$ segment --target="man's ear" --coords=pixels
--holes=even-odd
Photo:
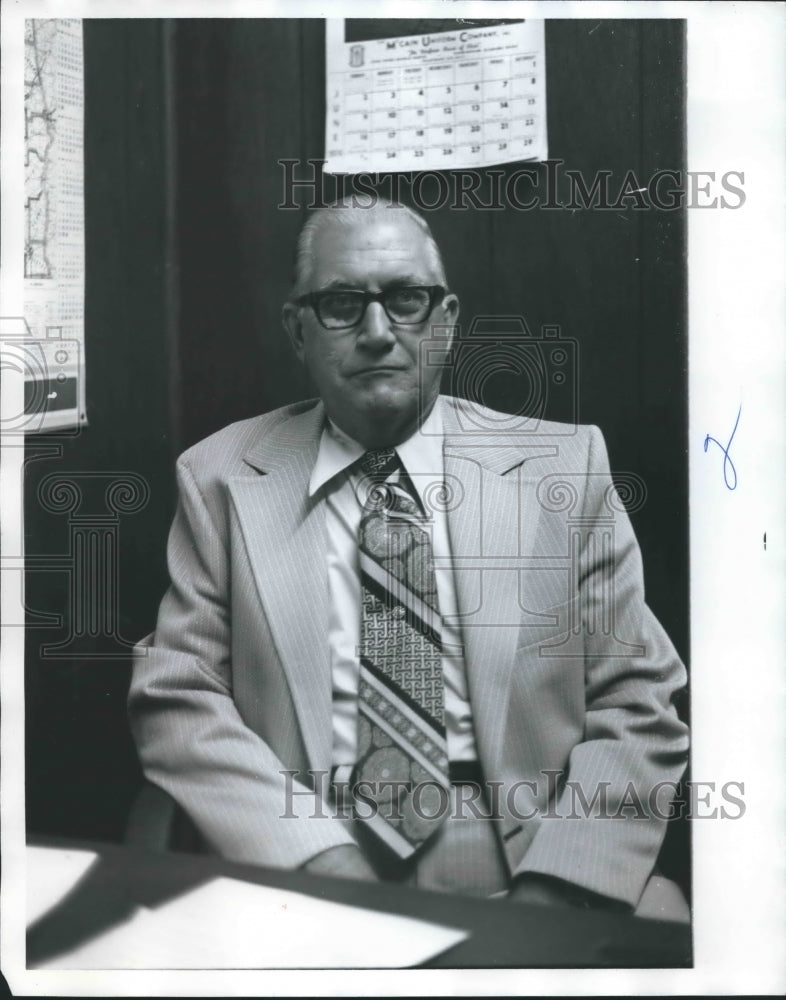
[[[294,350],[299,360],[304,362],[304,347],[302,326],[299,307],[293,303],[287,301],[282,308],[282,323],[292,344]]]
[[[459,298],[454,293],[447,293],[442,302],[442,307],[446,316],[447,322],[453,324],[457,322],[460,310]]]
[[[449,293],[444,298],[441,306],[445,320],[445,325],[455,326],[458,320],[460,309],[460,305],[458,297],[454,293]],[[455,330],[451,333],[450,341],[452,342],[455,335]]]

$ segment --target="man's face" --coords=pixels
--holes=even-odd
[[[311,306],[285,305],[284,322],[299,358],[305,363],[330,416],[341,429],[367,447],[380,447],[400,443],[414,431],[438,395],[441,372],[437,366],[419,369],[419,344],[435,324],[452,325],[458,317],[458,301],[454,295],[446,295],[418,325],[398,325],[389,318],[380,302],[370,302],[362,319],[352,328],[336,330],[323,328]],[[431,286],[443,283],[435,262],[430,258],[428,241],[413,220],[400,211],[391,208],[390,218],[376,211],[350,225],[327,224],[316,234],[307,292],[344,289],[378,292],[401,286]],[[424,412],[418,413],[422,399]]]

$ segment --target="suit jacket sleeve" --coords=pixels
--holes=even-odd
[[[687,728],[679,719],[671,699],[686,682],[686,672],[670,640],[645,603],[641,556],[627,513],[615,511],[612,549],[604,554],[596,529],[609,514],[606,498],[611,482],[606,448],[599,429],[592,428],[581,518],[583,541],[579,575],[585,674],[585,720],[583,738],[570,752],[565,777],[574,787],[561,782],[551,805],[552,818],[543,819],[515,874],[532,872],[559,877],[591,891],[635,905],[652,870],[665,832],[668,806],[686,764],[688,743]],[[626,657],[602,625],[601,610],[612,612],[613,633],[626,642],[638,645],[642,651]],[[576,791],[580,789],[589,805],[586,809]],[[613,598],[609,597],[608,582],[613,579]],[[594,614],[594,632],[589,626]]]
[[[209,512],[186,458],[178,462],[179,503],[169,539],[168,556],[171,585],[161,605],[155,633],[138,645],[129,698],[129,715],[141,762],[149,779],[170,793],[193,819],[209,843],[228,859],[279,867],[295,867],[329,847],[354,842],[344,824],[336,819],[314,821],[315,794],[288,795],[285,767],[265,741],[244,723],[232,698],[230,576],[227,531]],[[294,781],[294,793],[309,791]]]

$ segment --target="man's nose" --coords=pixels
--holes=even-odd
[[[367,347],[386,347],[392,345],[396,339],[391,327],[391,323],[381,304],[377,302],[370,302],[363,318],[357,341]]]

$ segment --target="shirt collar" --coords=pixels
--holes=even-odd
[[[340,430],[328,417],[322,432],[316,461],[311,474],[309,485],[309,496],[313,496],[319,489],[347,468],[363,454],[365,450],[360,444]]]
[[[410,438],[395,448],[423,503],[425,501],[424,494],[431,482],[443,479],[443,457],[442,450],[443,428],[442,416],[438,400],[423,423]],[[366,449],[356,441],[347,435],[328,418],[322,433],[316,461],[311,474],[309,485],[309,496],[313,496],[317,491],[362,456]]]

